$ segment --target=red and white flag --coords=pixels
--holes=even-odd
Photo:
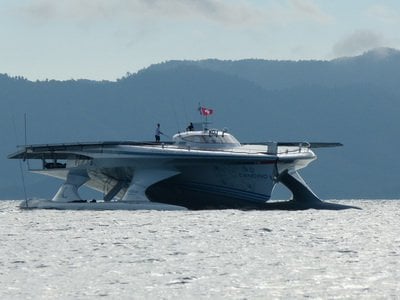
[[[200,114],[204,116],[208,116],[212,114],[213,113],[213,109],[206,108],[204,107],[200,107]]]

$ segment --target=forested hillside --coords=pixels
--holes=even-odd
[[[7,160],[6,155],[16,150],[16,144],[24,144],[24,114],[27,114],[27,138],[29,144],[41,143],[113,140],[152,140],[155,123],[161,123],[162,130],[170,136],[186,127],[188,122],[200,120],[197,110],[198,102],[215,110],[212,120],[215,127],[227,127],[240,141],[247,142],[275,140],[280,141],[341,141],[345,146],[341,148],[318,150],[319,159],[302,172],[307,181],[322,198],[400,198],[398,169],[400,164],[395,153],[400,147],[398,132],[400,125],[400,52],[392,49],[377,49],[357,57],[343,58],[330,61],[279,61],[257,60],[225,61],[214,60],[192,61],[171,61],[151,66],[134,74],[129,74],[115,82],[82,80],[58,81],[29,81],[21,77],[12,78],[5,74],[0,75],[0,134],[1,138],[0,155],[0,199],[17,199],[23,197],[18,161]],[[38,175],[30,175],[26,177],[28,196],[33,197],[49,197],[55,193],[59,181]]]

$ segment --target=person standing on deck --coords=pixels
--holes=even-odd
[[[160,141],[160,135],[163,134],[160,129],[160,124],[158,123],[156,128],[155,131],[155,139],[158,144]]]
[[[193,123],[191,121],[190,123],[186,130],[189,131],[193,131],[194,127]]]

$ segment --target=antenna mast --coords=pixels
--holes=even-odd
[[[21,175],[21,179],[23,187],[24,195],[25,200],[26,208],[28,208],[28,202],[26,188],[25,179],[22,164],[21,160],[19,160],[20,171]],[[24,115],[24,134],[25,150],[26,152],[27,138],[27,117],[25,112]],[[28,168],[29,166],[29,159],[28,161]]]

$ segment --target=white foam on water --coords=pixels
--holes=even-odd
[[[301,211],[241,211],[237,210],[193,211],[81,211],[19,210],[19,201],[0,201],[0,246],[1,252],[0,271],[1,299],[30,298],[34,299],[75,298],[84,299],[103,296],[122,299],[163,298],[168,299],[183,298],[247,298],[251,299],[270,298],[396,298],[400,292],[400,200],[343,200],[334,202],[362,207],[362,210],[324,211],[313,210]]]

